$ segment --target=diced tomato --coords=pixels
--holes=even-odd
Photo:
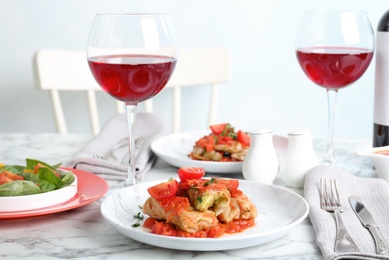
[[[227,123],[225,123],[221,124],[211,125],[210,128],[213,133],[213,134],[218,135],[220,135],[226,127]]]
[[[10,178],[3,173],[1,174],[0,175],[0,185],[7,183],[12,181]]]
[[[238,189],[234,190],[230,191],[230,193],[232,198],[236,198],[242,195],[243,193],[241,190]]]
[[[148,189],[149,194],[154,198],[158,200],[160,200],[172,197],[176,195],[178,188],[178,182],[174,179],[173,179],[166,182],[158,184],[149,188]]]
[[[153,226],[151,231],[153,234],[157,234],[167,236],[178,236],[177,234],[177,230],[172,224],[160,222],[155,222]]]
[[[214,183],[207,179],[202,178],[200,179],[194,179],[186,181],[180,181],[179,184],[178,192],[177,192],[176,196],[187,196],[186,193],[189,189],[194,188],[200,190],[206,187],[208,185],[204,185],[204,183]],[[223,187],[225,187],[224,185]]]
[[[214,139],[212,138],[209,139],[212,140],[212,141],[206,144],[205,148],[207,152],[212,152],[210,151],[214,150]]]
[[[0,185],[13,181],[18,180],[23,180],[25,179],[21,176],[7,171],[5,171],[0,174]]]
[[[234,141],[232,137],[228,136],[219,136],[218,139],[217,143],[220,144],[231,145],[233,141]]]
[[[212,134],[208,136],[205,136],[200,139],[196,142],[196,145],[201,147],[205,149],[209,152],[211,152],[214,148],[214,144],[215,142],[214,137]]]
[[[150,217],[148,218],[144,221],[143,226],[146,228],[152,229],[153,226],[158,220],[155,218]]]
[[[222,184],[226,186],[230,191],[231,192],[232,192],[238,189],[239,185],[239,181],[235,179],[217,179],[217,182],[220,184]]]
[[[212,238],[216,238],[222,236],[224,232],[224,230],[220,225],[216,225],[218,226],[211,227],[207,233],[207,237]]]
[[[186,194],[186,191],[189,190],[190,186],[188,182],[186,180],[185,182],[181,181],[180,181],[178,186],[178,190],[176,194],[176,196],[184,196],[185,198]]]
[[[237,140],[245,146],[250,146],[250,136],[244,132],[240,130],[239,129],[237,136]]]
[[[186,181],[196,179],[200,179],[205,175],[205,171],[204,168],[198,167],[181,167],[178,171],[178,175],[181,181],[185,182]]]

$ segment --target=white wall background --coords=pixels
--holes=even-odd
[[[308,129],[318,136],[326,136],[327,118],[327,104],[325,91],[309,81],[300,68],[295,57],[294,46],[294,37],[302,12],[310,9],[362,10],[367,12],[375,30],[381,16],[389,7],[387,0],[327,0],[323,1],[301,0],[201,0],[194,1],[184,0],[64,0],[60,1],[44,0],[0,0],[0,132],[55,132],[51,103],[48,92],[39,91],[35,88],[32,66],[32,59],[35,52],[42,48],[84,50],[92,20],[96,12],[164,12],[169,14],[173,25],[178,49],[214,46],[225,46],[231,50],[233,62],[233,82],[221,85],[218,117],[220,122],[229,122],[241,129],[270,128],[277,134],[285,135],[290,131],[296,129]],[[358,82],[339,92],[336,122],[336,138],[371,138],[372,132],[374,77],[375,58],[367,72]],[[204,129],[206,120],[205,108],[202,102],[203,97],[209,93],[207,88],[184,90],[183,114],[187,115],[181,130],[188,131]],[[87,119],[86,98],[76,93],[66,93],[63,98],[63,102],[70,111],[66,113],[71,132],[83,133],[90,131]],[[171,101],[170,90],[166,89],[156,97],[154,106],[170,125],[171,115],[167,104]],[[101,91],[98,96],[100,105],[102,123],[114,113],[113,99]]]

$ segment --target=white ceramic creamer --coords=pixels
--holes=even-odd
[[[312,141],[312,133],[305,131],[293,131],[288,134],[288,147],[284,157],[280,164],[280,175],[285,184],[290,187],[298,188],[302,188],[304,185],[304,181],[306,173],[311,169],[319,164],[317,157],[313,148]]]
[[[266,184],[272,184],[276,177],[278,172],[278,158],[273,145],[273,134],[271,130],[267,129],[263,129],[254,131],[248,133],[251,139],[250,143],[250,147],[243,163],[242,170],[243,175],[245,179],[255,181]]]

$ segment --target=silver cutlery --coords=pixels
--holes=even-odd
[[[364,227],[368,229],[371,233],[375,242],[376,246],[376,250],[378,254],[387,254],[389,251],[389,244],[385,239],[383,234],[378,225],[369,211],[365,206],[360,197],[354,195],[349,197],[349,201],[354,211],[358,217]]]
[[[334,250],[339,253],[348,252],[358,252],[360,251],[350,234],[348,232],[342,220],[341,214],[343,211],[339,197],[339,194],[337,185],[336,180],[330,179],[327,184],[327,179],[320,179],[320,203],[322,209],[328,212],[333,212],[335,216],[336,226],[336,236]]]

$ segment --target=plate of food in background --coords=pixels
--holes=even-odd
[[[249,147],[249,135],[244,130],[237,130],[229,124],[210,125],[210,131],[205,131],[187,132],[163,136],[157,139],[152,143],[151,148],[154,153],[168,163],[177,167],[200,167],[204,168],[206,172],[213,173],[238,173],[242,172],[242,164]],[[287,145],[287,138],[281,136],[273,135],[273,141],[274,147],[278,156],[282,157],[285,152]]]

